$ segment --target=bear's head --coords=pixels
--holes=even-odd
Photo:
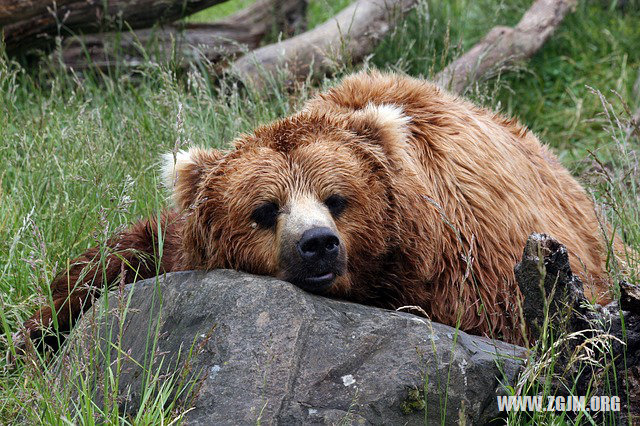
[[[370,105],[358,110],[306,111],[258,129],[251,135],[243,135],[235,141],[235,150],[227,152],[194,148],[165,156],[165,181],[173,191],[174,202],[184,213],[182,248],[184,267],[194,269],[231,268],[257,274],[275,276],[311,292],[343,296],[353,292],[352,283],[362,278],[353,275],[377,272],[366,267],[374,259],[384,256],[395,238],[396,224],[393,193],[394,153],[404,150],[398,145],[406,143],[408,119],[397,106],[386,105]]]

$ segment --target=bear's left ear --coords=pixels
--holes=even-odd
[[[385,151],[396,151],[396,149],[404,149],[410,133],[410,129],[411,117],[406,114],[401,106],[390,104],[377,104],[369,103],[364,108],[353,111],[351,115],[347,120],[347,126],[354,131],[380,143]]]
[[[181,150],[176,153],[168,153],[163,155],[162,173],[165,186],[173,192],[173,197],[176,204],[184,210],[193,204],[198,192],[197,190],[198,186],[209,170],[217,166],[224,153],[218,150],[197,148],[193,147],[186,151]]]

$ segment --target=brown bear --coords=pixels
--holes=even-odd
[[[311,99],[300,112],[239,137],[232,152],[198,149],[168,155],[165,175],[176,205],[153,219],[142,220],[108,242],[110,253],[97,263],[98,249],[89,250],[51,283],[58,330],[67,331],[82,311],[88,308],[98,288],[177,270],[227,268],[278,277],[310,292],[381,307],[419,306],[435,321],[459,327],[465,331],[521,343],[523,330],[519,313],[520,295],[513,272],[529,233],[546,232],[568,246],[573,270],[585,281],[587,295],[598,302],[608,302],[610,291],[605,264],[608,250],[591,199],[554,156],[530,131],[516,122],[463,100],[424,80],[376,72],[364,72],[347,77],[338,86]],[[59,340],[44,331],[52,325],[52,308],[45,305],[25,323],[29,334],[55,347]]]

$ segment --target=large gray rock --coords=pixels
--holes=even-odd
[[[502,394],[502,384],[513,384],[520,368],[524,348],[467,334],[410,314],[390,311],[314,296],[282,281],[225,270],[209,272],[187,272],[170,274],[163,278],[140,282],[135,285],[121,330],[120,345],[126,353],[119,389],[128,395],[121,398],[122,406],[134,413],[139,405],[144,375],[140,366],[149,363],[151,347],[148,330],[159,330],[154,364],[168,370],[185,367],[185,354],[193,347],[193,356],[186,364],[185,375],[199,380],[193,391],[193,409],[186,414],[188,424],[290,424],[456,424],[463,418],[470,424],[483,424],[497,416],[496,394]],[[96,337],[95,330],[105,337],[122,316],[112,308],[126,303],[131,287],[109,297],[110,313],[98,320],[91,314],[85,315],[67,350],[85,350],[89,346],[107,348],[106,340],[118,340],[118,326],[112,329],[112,338]],[[110,354],[112,366],[116,351],[112,349]]]

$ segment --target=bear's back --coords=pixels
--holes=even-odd
[[[608,285],[604,262],[606,250],[600,238],[602,232],[591,200],[580,185],[549,150],[540,143],[533,133],[513,119],[508,119],[449,93],[427,81],[380,72],[364,72],[348,77],[339,85],[308,103],[306,110],[341,113],[356,112],[375,105],[399,108],[409,130],[403,144],[396,143],[389,151],[403,150],[404,170],[418,178],[406,182],[422,194],[456,231],[443,238],[463,240],[475,257],[477,273],[481,280],[500,281],[504,276],[513,277],[513,267],[521,254],[527,236],[533,232],[547,233],[568,246],[574,271],[587,283],[587,294],[599,297],[601,302],[609,299],[604,293]],[[460,246],[459,241],[444,241],[441,246]],[[452,258],[443,262],[457,262]],[[512,281],[507,287],[516,285]]]

